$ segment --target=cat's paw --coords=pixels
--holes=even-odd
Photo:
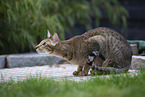
[[[84,72],[79,72],[79,74],[77,75],[82,76],[87,76],[88,73]]]
[[[78,71],[74,71],[73,74],[74,75],[78,75],[80,73]]]

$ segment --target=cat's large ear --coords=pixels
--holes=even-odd
[[[57,33],[54,33],[53,37],[53,41],[56,42],[60,41],[60,40]]]
[[[47,32],[47,36],[48,38],[52,36],[50,32],[49,31],[48,29]]]

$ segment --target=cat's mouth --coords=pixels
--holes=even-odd
[[[36,49],[37,53],[42,54],[46,53],[46,51],[42,50]]]
[[[42,50],[36,49],[37,53],[40,54],[51,54],[51,52],[49,52],[46,50]]]

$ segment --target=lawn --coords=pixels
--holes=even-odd
[[[86,81],[82,81],[78,82],[67,80],[56,81],[51,79],[39,77],[40,78],[32,78],[34,77],[21,81],[15,82],[12,80],[8,82],[1,82],[0,85],[0,97],[144,97],[145,93],[145,70],[143,70],[137,75],[132,76],[128,75],[124,76],[123,75],[119,76],[113,76],[109,78],[98,78],[98,77],[90,79]]]

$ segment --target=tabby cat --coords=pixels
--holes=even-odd
[[[81,35],[75,36],[70,39],[62,41],[61,42],[57,34],[58,33],[54,33],[53,37],[48,30],[48,38],[44,40],[41,41],[36,47],[36,51],[39,53],[47,53],[62,57],[63,58],[69,61],[70,63],[79,65],[77,71],[75,71],[74,70],[73,75],[78,75],[82,76],[87,75],[90,68],[92,69],[91,72],[92,74],[101,73],[109,73],[114,72],[116,73],[127,72],[130,67],[132,58],[132,51],[130,46],[123,36],[111,29],[103,27],[99,27],[99,28],[94,29],[87,32]]]

